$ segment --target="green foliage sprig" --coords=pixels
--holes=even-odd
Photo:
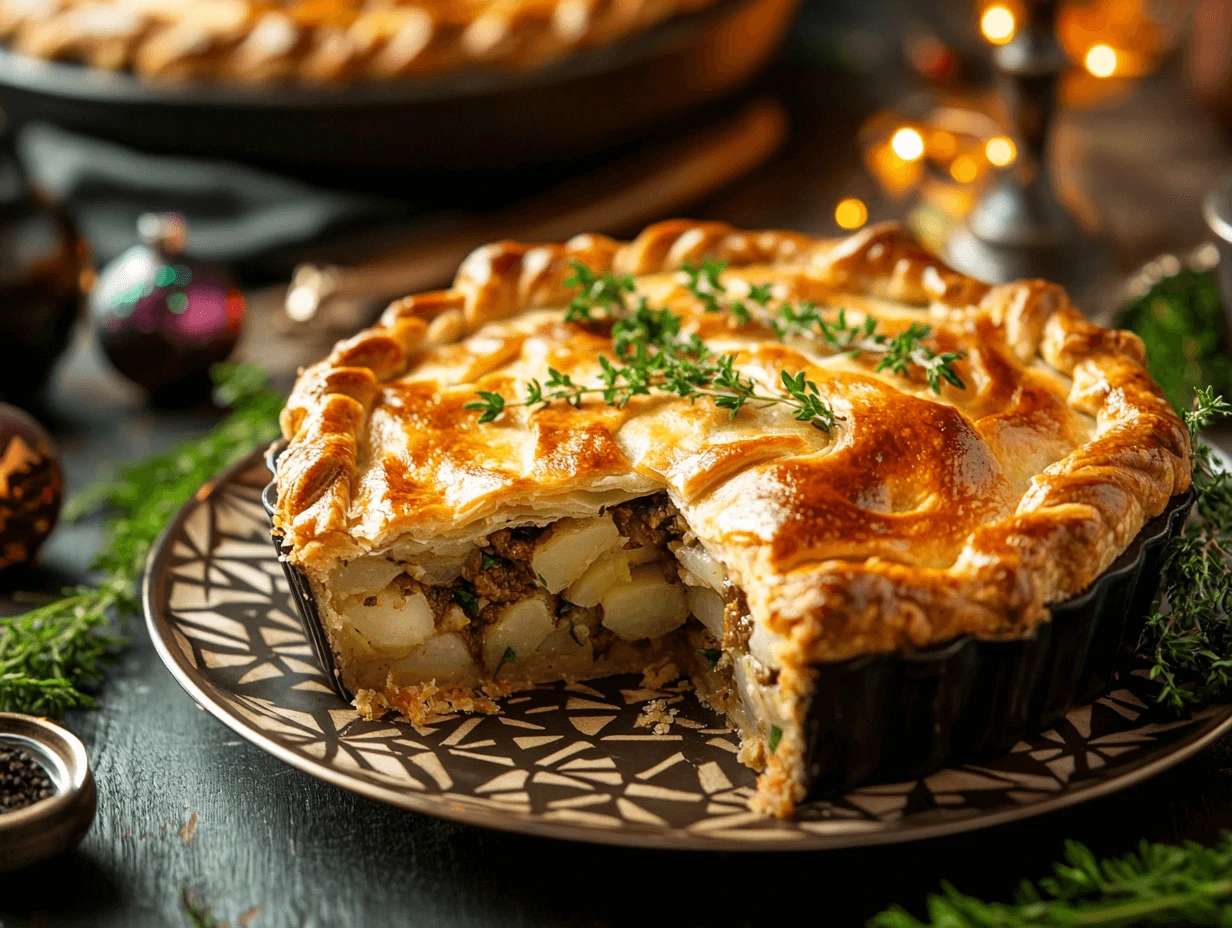
[[[1139,651],[1152,659],[1150,677],[1161,682],[1160,700],[1178,709],[1227,697],[1232,690],[1232,628],[1228,608],[1232,598],[1232,483],[1232,474],[1214,462],[1211,449],[1200,440],[1200,432],[1215,421],[1232,413],[1232,407],[1208,387],[1195,393],[1193,409],[1184,415],[1193,450],[1193,486],[1196,496],[1196,515],[1170,543],[1165,553],[1159,603],[1147,621]]]
[[[780,371],[781,393],[763,393],[754,379],[734,369],[734,355],[714,355],[695,334],[687,339],[680,337],[681,319],[668,309],[650,309],[643,299],[632,315],[617,322],[612,331],[617,362],[601,355],[599,384],[576,383],[570,376],[550,366],[546,382],[533,378],[525,382],[523,398],[509,401],[501,393],[476,391],[477,399],[466,403],[463,408],[479,412],[480,423],[494,421],[512,407],[536,407],[559,400],[578,408],[586,397],[599,397],[608,405],[622,409],[635,396],[665,393],[691,399],[708,398],[719,408],[727,410],[732,417],[750,403],[763,407],[783,405],[791,409],[795,418],[829,432],[836,419],[833,409],[821,396],[818,386],[801,371],[795,374]]]
[[[1177,273],[1159,280],[1121,312],[1116,323],[1118,327],[1131,329],[1142,338],[1146,346],[1150,372],[1175,408],[1181,411],[1189,408],[1195,392],[1204,386],[1213,386],[1216,392],[1232,397],[1232,361],[1227,352],[1224,312],[1214,272],[1182,269]]]
[[[686,264],[682,269],[689,292],[701,302],[705,313],[727,312],[739,328],[758,317],[769,326],[782,341],[792,336],[818,338],[835,353],[845,353],[853,359],[865,352],[884,355],[875,369],[879,372],[887,370],[904,377],[910,376],[911,365],[918,366],[924,373],[932,391],[939,394],[943,380],[961,389],[966,386],[953,368],[953,363],[965,355],[957,352],[935,353],[923,343],[931,335],[931,327],[913,322],[907,330],[893,337],[877,332],[877,319],[867,315],[859,325],[848,324],[846,309],[839,309],[836,319],[827,319],[822,310],[810,301],[784,302],[774,314],[768,311],[772,287],[768,283],[751,287],[749,297],[755,309],[740,299],[727,299],[727,289],[720,279],[726,263],[707,259],[697,266]]]
[[[601,311],[605,317],[615,317],[626,309],[626,295],[635,292],[635,281],[631,275],[618,276],[610,274],[597,275],[586,265],[577,261],[569,261],[573,273],[563,281],[566,287],[576,287],[579,291],[566,308],[565,319],[569,322],[587,322],[596,320],[595,311]]]
[[[556,368],[549,368],[547,381],[527,380],[521,399],[509,399],[493,391],[476,391],[476,399],[465,404],[465,408],[479,413],[479,423],[495,422],[508,408],[542,406],[558,400],[578,408],[586,397],[602,398],[605,403],[622,409],[634,396],[667,393],[693,399],[707,397],[734,416],[747,405],[786,405],[796,418],[829,432],[836,419],[833,409],[821,396],[818,386],[802,372],[779,371],[779,393],[762,393],[754,379],[734,370],[734,355],[714,355],[697,335],[681,336],[682,319],[668,308],[652,308],[643,296],[630,311],[628,302],[636,287],[633,277],[596,273],[576,260],[564,283],[578,291],[565,309],[564,320],[579,323],[611,321],[615,361],[600,355],[600,383],[581,384]],[[894,338],[875,332],[876,320],[869,317],[858,327],[848,326],[846,311],[840,311],[836,321],[826,320],[812,303],[785,304],[769,323],[780,338],[806,333],[818,335],[826,345],[854,356],[866,351],[883,354],[877,368],[908,376],[913,365],[922,369],[933,391],[939,394],[942,381],[964,388],[952,364],[963,356],[952,351],[938,355],[922,343],[930,334],[929,327],[914,323]],[[708,313],[728,312],[739,326],[766,314],[772,286],[764,284],[751,287],[748,301],[728,299],[721,276],[726,264],[708,259],[699,264],[682,267],[688,289]]]
[[[181,889],[181,908],[186,922],[189,928],[223,928],[224,923],[220,923],[210,907],[197,893],[184,886]]]
[[[123,617],[140,612],[139,587],[149,550],[173,514],[218,472],[278,436],[278,416],[284,398],[267,387],[265,372],[252,365],[220,365],[215,369],[216,401],[232,410],[226,418],[207,434],[138,463],[124,466],[87,488],[66,507],[66,520],[105,510],[103,540],[90,568],[99,575],[96,584],[65,589],[59,598],[11,618],[0,618],[0,709],[57,716],[67,709],[93,707],[96,700],[82,689],[102,679],[103,665],[123,642],[119,630]]]
[[[953,352],[934,353],[924,342],[931,334],[931,326],[913,322],[904,332],[892,337],[877,332],[877,319],[867,315],[861,324],[849,324],[846,309],[840,309],[835,319],[827,319],[814,303],[803,301],[797,304],[786,303],[780,307],[772,324],[780,338],[805,335],[817,336],[832,350],[855,358],[866,352],[883,355],[876,368],[878,372],[887,370],[904,377],[909,376],[912,364],[917,366],[924,372],[932,392],[940,394],[942,380],[962,389],[966,386],[953,367],[954,362],[963,358],[963,353]]]
[[[1054,864],[1053,875],[1034,884],[1024,881],[1012,903],[987,902],[965,895],[946,882],[940,894],[929,897],[925,922],[896,906],[872,918],[870,928],[1061,928],[1065,926],[1088,926],[1092,928],[1125,928],[1138,925],[1174,925],[1226,926],[1232,923],[1232,834],[1226,832],[1215,847],[1207,848],[1192,842],[1179,846],[1141,842],[1137,852],[1118,858],[1099,860],[1085,845],[1067,841],[1063,862]]]

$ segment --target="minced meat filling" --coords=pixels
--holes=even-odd
[[[626,547],[664,547],[669,540],[680,538],[688,531],[687,525],[665,492],[634,500],[612,507],[607,511],[611,514],[619,532],[631,542]]]
[[[523,561],[515,560],[477,548],[468,557],[462,571],[462,577],[471,583],[477,596],[499,603],[514,602],[525,598],[533,592],[538,584],[530,566],[529,556]],[[520,550],[511,547],[505,550]]]
[[[526,565],[528,569],[531,562],[537,541],[548,530],[532,527],[523,527],[519,528],[500,530],[487,537],[487,543],[499,556],[514,562]]]

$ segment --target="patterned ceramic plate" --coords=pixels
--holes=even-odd
[[[479,825],[592,842],[701,849],[811,849],[898,842],[982,827],[1055,809],[1123,788],[1179,762],[1232,727],[1232,706],[1213,707],[1180,721],[1151,712],[1151,683],[1128,674],[1102,699],[1070,713],[1063,725],[1025,742],[995,761],[947,768],[920,780],[861,788],[836,800],[806,803],[796,821],[778,822],[747,812],[755,775],[736,761],[737,737],[685,689],[647,690],[636,677],[617,677],[584,684],[545,686],[507,698],[501,716],[448,716],[429,726],[364,721],[330,689],[294,611],[259,496],[269,474],[256,456],[225,473],[180,511],[151,555],[144,593],[148,626],[163,661],[192,697],[237,733],[284,761],[328,782],[407,809]],[[663,699],[672,723],[648,724],[647,704]]]

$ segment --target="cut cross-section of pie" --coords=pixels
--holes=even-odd
[[[559,245],[495,244],[473,253],[449,290],[407,298],[301,376],[282,418],[288,446],[278,461],[276,523],[293,566],[308,576],[340,676],[363,712],[395,711],[417,722],[450,711],[497,711],[499,697],[524,684],[651,670],[661,681],[684,673],[743,736],[742,760],[764,770],[754,807],[785,815],[809,788],[806,724],[818,667],[877,654],[911,654],[955,639],[1024,639],[1049,618],[1049,607],[1087,589],[1190,481],[1188,434],[1147,373],[1139,339],[1087,323],[1058,287],[1036,281],[990,287],[946,269],[895,226],[875,226],[839,243],[783,232],[739,232],[724,224],[675,221],[652,226],[629,244],[590,234]]]

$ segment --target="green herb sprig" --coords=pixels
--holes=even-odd
[[[1116,327],[1131,329],[1142,338],[1146,346],[1150,373],[1178,412],[1188,409],[1196,390],[1209,385],[1224,396],[1232,396],[1232,359],[1229,355],[1224,313],[1214,273],[1210,270],[1198,271],[1185,268],[1154,283],[1147,292],[1128,305],[1117,318]]]
[[[605,317],[614,317],[626,310],[626,295],[635,292],[635,279],[629,275],[596,274],[586,265],[577,261],[569,261],[573,273],[564,280],[565,286],[578,288],[578,293],[571,301],[566,309],[565,318],[566,322],[594,322],[596,310],[601,311]]]
[[[829,432],[837,419],[831,406],[824,400],[816,383],[808,379],[805,372],[780,371],[780,393],[762,393],[756,381],[734,369],[734,355],[714,355],[697,335],[681,336],[682,319],[668,308],[651,308],[643,297],[630,312],[623,296],[633,289],[632,279],[595,274],[581,264],[574,263],[574,273],[565,282],[582,290],[566,310],[566,320],[593,321],[599,316],[615,319],[612,330],[615,360],[601,355],[599,383],[577,383],[570,375],[550,367],[545,382],[534,378],[525,382],[523,398],[512,401],[493,391],[476,391],[477,399],[464,404],[464,408],[479,413],[479,423],[495,421],[509,408],[542,406],[558,400],[578,408],[587,397],[601,398],[605,404],[622,408],[635,396],[665,393],[692,399],[708,398],[733,417],[749,403],[762,407],[782,405],[791,409],[795,418]],[[692,289],[711,298],[724,291],[718,277],[723,265],[708,262],[689,270]],[[761,289],[755,299],[769,300],[769,288]]]
[[[702,304],[705,313],[729,313],[738,327],[742,327],[758,316],[762,316],[781,340],[795,336],[818,337],[836,353],[845,353],[853,359],[866,352],[884,355],[875,369],[879,372],[886,370],[905,377],[909,376],[911,366],[916,365],[923,371],[933,392],[939,394],[943,380],[961,389],[966,386],[953,368],[953,363],[965,357],[961,352],[945,352],[939,355],[923,344],[932,332],[930,326],[913,322],[905,332],[892,337],[876,332],[878,320],[868,315],[860,325],[848,324],[846,309],[839,309],[837,319],[827,319],[821,310],[811,301],[786,302],[772,315],[766,310],[771,297],[771,284],[751,287],[749,297],[758,309],[755,313],[743,300],[724,300],[728,290],[721,280],[721,274],[726,267],[724,262],[706,259],[699,265],[684,265],[682,271],[687,280],[686,287]]]
[[[964,894],[948,883],[942,883],[942,893],[929,898],[924,922],[897,906],[872,918],[869,928],[1056,928],[1060,926],[1088,926],[1092,928],[1123,928],[1127,926],[1177,924],[1215,926],[1232,925],[1232,833],[1224,833],[1217,846],[1208,849],[1191,841],[1179,846],[1142,842],[1136,852],[1118,858],[1099,860],[1084,844],[1066,842],[1063,862],[1054,864],[1052,875],[1034,884],[1024,881],[1012,903],[986,902]]]
[[[1225,698],[1232,692],[1232,621],[1229,617],[1232,589],[1232,474],[1215,463],[1211,449],[1200,440],[1200,432],[1216,420],[1232,414],[1232,407],[1210,387],[1196,392],[1193,409],[1184,415],[1193,450],[1193,486],[1196,496],[1196,515],[1165,551],[1160,600],[1148,618],[1139,651],[1152,659],[1150,677],[1162,683],[1159,699],[1177,709]]]
[[[222,928],[222,924],[218,920],[209,905],[195,892],[184,886],[181,889],[181,908],[186,922],[190,928]]]
[[[216,399],[232,412],[207,435],[184,443],[139,463],[125,466],[85,490],[66,507],[65,518],[71,520],[102,509],[108,513],[103,528],[103,540],[90,568],[99,575],[95,584],[65,589],[60,597],[14,617],[0,618],[0,710],[36,713],[57,716],[67,709],[93,707],[96,700],[82,689],[102,680],[104,664],[124,642],[119,630],[123,617],[140,612],[139,585],[149,550],[173,514],[221,470],[277,436],[282,397],[268,388],[263,370],[246,365],[220,365],[215,369]]]
[[[931,334],[931,326],[913,322],[904,332],[892,337],[877,332],[877,319],[867,315],[861,324],[849,324],[846,309],[839,309],[836,320],[827,319],[815,304],[805,301],[794,305],[787,302],[780,308],[772,324],[780,338],[805,335],[818,337],[832,350],[855,358],[866,352],[883,355],[876,368],[878,372],[887,370],[904,377],[910,376],[911,365],[917,366],[923,371],[932,391],[939,395],[943,380],[963,390],[965,384],[953,368],[953,363],[965,357],[961,352],[934,353],[924,342]]]
[[[735,369],[733,355],[711,356],[707,350],[701,357],[693,357],[667,349],[649,351],[640,343],[628,363],[620,364],[600,355],[600,384],[577,383],[568,375],[552,367],[545,382],[534,379],[526,381],[524,398],[509,401],[496,392],[476,391],[478,399],[465,403],[463,408],[480,413],[480,423],[495,421],[509,408],[542,406],[558,400],[578,408],[586,397],[600,397],[606,405],[622,408],[635,396],[665,393],[691,399],[707,397],[733,417],[749,403],[762,408],[779,405],[791,408],[794,418],[826,431],[831,431],[837,418],[832,408],[821,395],[817,384],[808,379],[804,370],[794,374],[780,371],[781,393],[775,394],[762,392],[755,381]]]

